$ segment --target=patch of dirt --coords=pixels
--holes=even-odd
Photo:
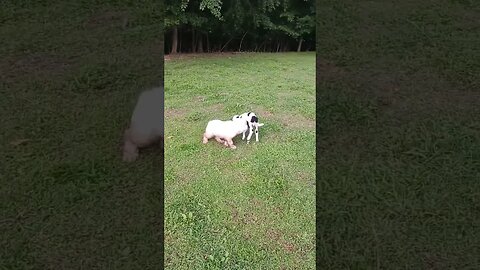
[[[33,54],[6,58],[0,64],[0,78],[2,81],[9,82],[28,77],[47,77],[60,75],[73,65],[67,59],[57,56],[41,53],[35,53]]]
[[[310,129],[315,128],[315,120],[309,119],[303,116],[299,115],[292,115],[283,113],[281,114],[275,114],[271,112],[260,107],[254,107],[252,111],[256,113],[260,120],[260,123],[269,122],[267,121],[272,120],[277,121],[281,123],[285,126],[291,128],[297,128],[301,129],[303,128]]]
[[[188,111],[185,109],[165,109],[164,112],[164,116],[167,120],[168,118],[175,119],[184,118],[187,114]]]
[[[225,108],[225,105],[221,104],[214,104],[212,105],[211,105],[205,108],[205,111],[218,112],[223,112]]]
[[[254,225],[258,223],[259,219],[253,212],[239,213],[239,212],[236,208],[232,208],[232,218],[233,222],[237,224]]]
[[[296,179],[298,179],[302,181],[309,182],[314,186],[315,186],[315,178],[314,174],[312,177],[311,173],[306,172],[302,171],[298,171],[300,172],[296,172]]]
[[[254,111],[259,118],[261,119],[262,117],[266,117],[268,118],[273,116],[273,113],[260,107],[256,107],[255,109],[254,107]]]
[[[317,84],[319,84],[321,80],[330,80],[345,76],[346,72],[341,68],[337,67],[336,65],[331,62],[321,59],[317,56],[316,63],[316,76]]]
[[[204,58],[225,57],[230,57],[249,53],[247,52],[212,52],[208,53],[187,53],[167,54],[164,57],[165,62],[166,61],[182,59],[191,59]]]
[[[426,269],[433,269],[431,270],[440,269],[444,269],[446,268],[445,259],[441,257],[431,254],[425,254],[424,257],[424,262]]]
[[[480,102],[480,92],[470,89],[461,89],[446,78],[434,71],[424,70],[420,70],[412,74],[408,74],[400,70],[401,73],[393,73],[379,69],[368,68],[364,71],[360,70],[356,72],[344,70],[339,68],[327,61],[317,59],[317,89],[321,88],[323,83],[327,82],[331,82],[335,83],[339,81],[346,83],[346,87],[344,91],[355,96],[373,103],[377,105],[381,112],[388,114],[390,119],[407,119],[411,116],[419,113],[424,114],[431,114],[436,111],[443,111],[447,110],[457,112],[475,109]]]
[[[196,96],[193,98],[195,102],[203,102],[207,100],[207,97],[203,96]]]
[[[284,238],[280,232],[271,228],[269,229],[268,229],[266,233],[267,239],[269,239],[274,242],[280,245],[285,251],[289,253],[293,253],[297,251],[297,249],[294,244],[293,244],[286,240]]]
[[[395,115],[396,117],[403,118],[408,115],[418,113],[429,114],[435,111],[443,111],[447,110],[454,111],[470,110],[480,104],[480,93],[475,91],[458,89],[457,87],[438,74],[432,72],[420,71],[412,75],[398,74],[378,74],[373,76],[362,72],[352,77],[360,84],[360,88],[356,91],[358,95],[362,95],[374,101],[383,112]]]
[[[315,120],[309,119],[303,116],[299,115],[297,115],[281,114],[276,116],[276,117],[284,126],[295,129],[315,129]]]

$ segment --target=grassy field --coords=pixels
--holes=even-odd
[[[480,24],[479,19],[480,1],[437,1],[317,1],[317,90],[319,95],[317,99],[319,148],[317,216],[318,220],[318,266],[322,269],[480,269],[480,129],[480,50]]]
[[[160,169],[164,157],[155,149],[148,150],[139,162],[127,166],[121,162],[121,137],[131,115],[138,93],[146,87],[158,85],[162,72],[162,18],[158,11],[158,1],[143,1],[142,5],[127,1],[63,1],[3,1],[0,11],[0,35],[2,39],[0,50],[0,114],[1,118],[0,141],[0,269],[155,269],[162,261],[161,211],[162,207],[161,196],[162,188]]]
[[[286,53],[282,54],[229,54],[200,57],[173,58],[165,63],[165,137],[165,269],[315,269],[314,221],[315,207],[315,53]],[[235,138],[236,150],[227,149],[213,140],[204,146],[201,141],[207,122],[213,119],[230,119],[233,115],[253,110],[266,125],[260,129],[260,142],[247,145],[240,137]]]

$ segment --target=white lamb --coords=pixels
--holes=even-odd
[[[123,160],[129,162],[136,160],[138,156],[138,149],[144,147],[148,146],[158,141],[163,142],[164,132],[164,91],[163,87],[158,87],[141,93],[139,97],[131,119],[130,126],[125,132],[124,135]]]
[[[208,143],[208,140],[214,137],[216,141],[223,144],[228,147],[232,149],[236,149],[236,147],[233,143],[233,139],[234,137],[247,131],[249,127],[245,119],[237,118],[239,119],[234,119],[226,121],[218,120],[212,120],[208,122],[205,132],[203,136],[203,142],[204,144]]]

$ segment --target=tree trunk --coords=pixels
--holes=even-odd
[[[172,41],[171,54],[173,54],[177,53],[178,41],[178,31],[177,27],[175,27],[173,28],[172,37]]]
[[[182,52],[182,40],[181,35],[178,42],[178,51],[181,52]]]
[[[247,33],[246,31],[245,33],[242,37],[241,42],[240,40],[239,50],[238,50],[240,53],[242,44],[244,38]]]
[[[228,40],[220,50],[220,52],[222,52],[224,48],[229,44],[227,43],[231,43],[230,42],[233,38],[233,37],[229,39],[231,40]]]
[[[192,53],[195,53],[196,52],[195,48],[196,50],[195,35],[195,30],[192,26],[192,32],[191,47]]]
[[[198,51],[199,53],[203,53],[204,52],[203,49],[203,38],[201,33],[199,33],[198,36]]]
[[[280,47],[280,43],[281,42],[277,41],[277,47],[276,51],[278,54]]]
[[[210,49],[209,36],[207,31],[206,36],[207,48],[207,52],[210,52]]]
[[[300,52],[301,51],[302,41],[303,43],[303,38],[300,38],[297,49],[297,52]]]

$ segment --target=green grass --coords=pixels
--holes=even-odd
[[[480,239],[480,124],[478,117],[480,113],[480,60],[479,1],[317,1],[317,70],[318,112],[317,131],[319,136],[317,202],[319,267],[323,269],[479,269]]]
[[[2,120],[0,131],[0,269],[151,269],[162,263],[161,244],[161,199],[162,186],[159,169],[164,158],[154,149],[148,150],[138,163],[126,166],[121,160],[121,137],[130,117],[138,94],[143,88],[158,84],[162,66],[162,32],[157,1],[144,1],[142,5],[128,1],[103,1],[101,5],[86,1],[4,1],[0,10],[1,61],[0,66],[0,113]],[[128,23],[123,25],[125,16]]]
[[[315,55],[311,53],[286,53],[282,54],[226,54],[221,56],[174,58],[165,63],[165,165],[165,268],[170,269],[315,269],[314,223],[315,209]],[[214,140],[205,145],[200,142],[207,123],[211,119],[227,119],[247,111],[254,111],[265,125],[260,130],[260,142],[247,145],[240,136],[235,138],[236,150],[227,149]]]

